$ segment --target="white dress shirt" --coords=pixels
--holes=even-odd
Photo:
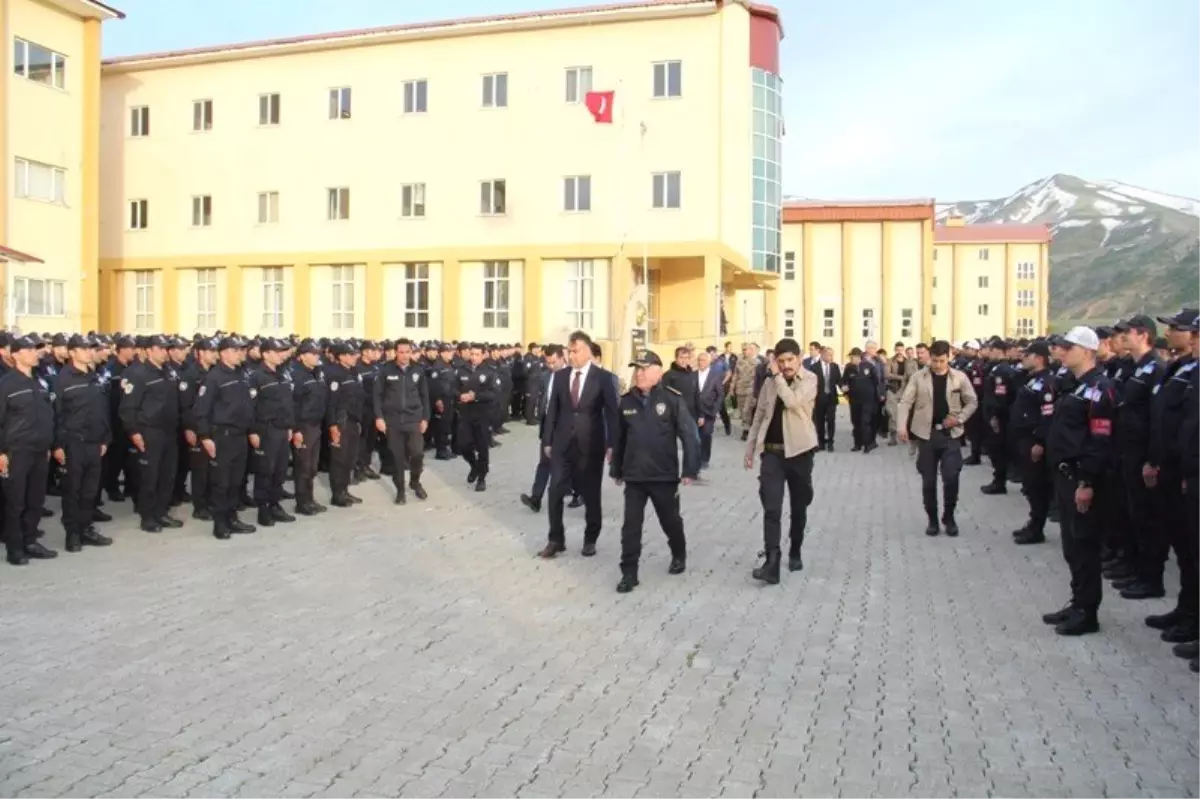
[[[698,371],[698,377],[699,387],[703,389],[710,371],[710,368],[706,368]]]

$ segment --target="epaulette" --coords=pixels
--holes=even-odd
[[[674,388],[670,386],[664,386],[665,389],[677,395],[678,396],[682,396],[681,392]]]

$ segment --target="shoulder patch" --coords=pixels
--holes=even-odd
[[[670,386],[663,386],[666,390],[678,396],[682,396],[681,392],[674,388]]]

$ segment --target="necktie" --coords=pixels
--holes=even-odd
[[[578,407],[580,396],[581,370],[576,370],[574,373],[570,389],[572,407],[574,408]]]

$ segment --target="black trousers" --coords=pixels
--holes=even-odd
[[[143,521],[153,521],[163,518],[168,514],[174,488],[175,471],[178,463],[178,438],[175,430],[146,429],[142,433],[144,451],[138,453],[138,465],[140,470],[136,500],[136,508]]]
[[[251,464],[254,475],[254,489],[253,498],[256,506],[262,508],[277,505],[281,502],[283,485],[286,477],[290,453],[290,443],[285,429],[270,428],[259,435],[259,447],[250,454]]]
[[[828,445],[833,444],[835,435],[837,404],[835,400],[822,397],[814,403],[813,420],[818,437],[819,447],[824,448]]]
[[[919,440],[917,462],[917,469],[922,478],[922,493],[924,509],[931,524],[936,524],[938,519],[938,475],[940,470],[943,493],[943,519],[952,519],[955,512],[959,494],[959,480],[963,463],[961,440],[934,429],[929,440]]]
[[[1016,447],[1022,469],[1022,483],[1025,496],[1029,506],[1029,519],[1027,526],[1032,532],[1043,533],[1049,512],[1052,493],[1052,480],[1044,451],[1039,461],[1033,462],[1031,455],[1032,448],[1036,442],[1030,437],[1018,437]]]
[[[706,467],[710,462],[712,451],[712,442],[716,418],[715,416],[703,416],[704,424],[698,427],[700,442],[701,464]]]
[[[731,420],[727,404],[723,394],[719,407],[719,416],[726,434],[726,435],[730,435],[732,428]]]
[[[38,526],[45,497],[49,459],[47,451],[14,450],[9,453],[8,477],[3,481],[5,498],[4,537],[8,555],[23,555],[26,546],[35,542],[38,536]]]
[[[356,468],[358,461],[358,449],[362,438],[359,420],[348,419],[339,427],[340,439],[337,445],[330,443],[330,464],[329,477],[331,492],[334,497],[342,496],[349,491],[352,470]]]
[[[1200,480],[1194,478],[1187,480],[1187,485],[1182,494],[1182,502],[1184,510],[1184,523],[1180,538],[1187,544],[1189,575],[1183,576],[1183,564],[1181,564],[1181,592],[1179,606],[1188,620],[1195,621],[1200,616],[1197,612],[1198,593],[1200,593],[1200,489]]]
[[[246,433],[237,431],[218,431],[213,437],[216,457],[209,461],[210,477],[209,492],[210,506],[215,522],[229,524],[235,518],[239,503],[243,479],[249,458],[249,444]]]
[[[763,530],[764,548],[768,552],[778,551],[781,546],[782,511],[785,488],[790,501],[789,554],[796,555],[800,554],[807,523],[807,510],[813,499],[812,472],[815,451],[811,450],[786,459],[783,454],[769,451],[762,454],[759,478],[759,495],[763,510]]]
[[[446,401],[443,401],[444,412],[433,412],[430,422],[429,429],[433,446],[440,451],[451,450],[454,436],[453,431],[454,411],[453,406],[448,406]]]
[[[64,450],[66,458],[65,473],[62,488],[62,522],[69,538],[78,537],[92,523],[97,495],[102,477],[103,462],[100,443],[69,439],[65,443]]]
[[[1060,531],[1063,554],[1070,571],[1071,605],[1092,612],[1100,607],[1102,593],[1102,523],[1100,511],[1093,505],[1087,513],[1078,513],[1074,497],[1079,481],[1067,477],[1056,470],[1054,478],[1055,494],[1059,509]]]
[[[187,480],[192,468],[191,449],[181,431],[177,445],[178,458],[172,497],[173,503],[180,503],[187,489]]]
[[[483,410],[474,410],[467,414],[459,413],[458,418],[456,443],[460,453],[476,477],[486,477],[489,471],[490,461],[491,425],[488,413]]]
[[[294,482],[297,507],[315,503],[314,484],[318,470],[322,445],[322,426],[317,424],[302,425],[298,430],[302,436],[303,442],[300,447],[294,448]]]
[[[355,468],[363,469],[372,465],[372,459],[379,442],[379,434],[374,425],[374,421],[371,413],[367,413],[360,422],[360,428],[358,448],[356,452]]]
[[[686,558],[686,541],[682,519],[679,510],[679,482],[626,482],[624,486],[624,514],[621,532],[621,545],[620,568],[622,573],[636,577],[642,548],[645,508],[648,500],[652,505],[667,539],[672,558]]]
[[[549,523],[549,542],[565,544],[565,530],[563,520],[564,498],[574,490],[583,498],[585,507],[584,543],[595,543],[602,529],[601,487],[603,476],[603,456],[590,455],[585,457],[576,451],[572,451],[552,453],[548,511]]]
[[[386,441],[393,463],[392,481],[398,493],[403,494],[405,490],[405,471],[410,472],[409,481],[412,485],[419,485],[423,469],[424,451],[422,434],[417,427],[403,427],[398,423],[394,424],[389,422],[387,426]]]
[[[1170,536],[1170,546],[1174,549],[1180,573],[1180,592],[1176,608],[1187,621],[1194,623],[1200,618],[1200,584],[1197,573],[1198,565],[1196,550],[1197,545],[1194,523],[1196,518],[1196,487],[1190,484],[1186,495],[1183,489],[1183,482],[1179,475],[1159,472],[1159,489],[1162,493],[1164,502],[1164,521]]]
[[[876,418],[878,403],[875,398],[861,400],[853,400],[850,405],[851,410],[854,440],[855,447],[864,447],[874,444]]]
[[[119,424],[114,424],[112,431],[112,442],[103,458],[103,480],[104,488],[110,495],[120,491],[120,479],[123,472],[126,477],[127,486],[131,481],[132,470],[128,456],[128,439],[124,431]]]
[[[1105,473],[1096,492],[1096,499],[1101,501],[1104,552],[1110,556],[1118,556],[1131,565],[1137,564],[1136,545],[1128,515],[1127,493],[1124,489],[1124,482],[1120,463],[1115,463],[1109,471]]]
[[[964,425],[965,436],[971,447],[971,460],[975,461],[980,459],[984,449],[984,442],[989,428],[983,417],[983,413],[977,412],[967,419]]]
[[[994,485],[1005,485],[1007,481],[1008,467],[1007,426],[1007,416],[997,415],[987,421],[985,448],[992,465]],[[992,428],[993,418],[998,427],[998,431]]]
[[[198,440],[197,445],[185,447],[189,463],[190,487],[194,511],[212,511],[210,492],[212,470],[210,464],[210,460]]]

